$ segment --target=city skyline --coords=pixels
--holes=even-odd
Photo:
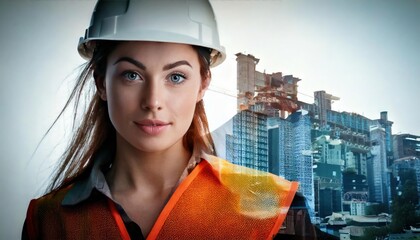
[[[331,109],[331,102],[338,98],[323,91],[316,91],[314,105],[298,101],[296,97],[298,91],[297,86],[300,79],[280,73],[267,74],[256,70],[259,59],[252,55],[237,54],[237,109],[241,110],[227,123],[211,133],[215,139],[217,152],[221,157],[240,165],[267,171],[283,177],[300,183],[299,190],[306,198],[310,216],[313,222],[324,222],[327,218],[330,228],[335,228],[337,224],[348,229],[355,228],[351,223],[356,217],[359,224],[366,223],[362,216],[369,214],[374,205],[383,207],[381,211],[398,215],[400,213],[391,202],[399,200],[397,193],[403,184],[407,184],[405,179],[400,181],[399,177],[404,175],[406,170],[416,173],[416,187],[420,190],[420,174],[418,162],[420,136],[408,135],[392,135],[392,122],[388,120],[387,111],[380,112],[380,119],[370,119],[360,115],[346,112],[338,112]],[[401,217],[387,219],[396,231],[396,223],[402,221]],[[329,222],[335,213],[344,216],[340,220]],[[297,111],[298,106],[302,109]]]
[[[387,222],[391,224],[393,231],[400,231],[397,222],[402,221],[400,211],[390,202],[402,200],[398,196],[405,191],[400,185],[410,184],[405,179],[399,179],[408,171],[412,172],[416,188],[420,189],[419,147],[420,137],[408,134],[391,136],[391,122],[388,121],[386,112],[382,112],[379,120],[371,120],[359,115],[330,111],[331,105],[324,102],[331,100],[329,95],[322,92],[316,95],[316,103],[311,106],[303,104],[304,110],[297,111],[283,119],[264,101],[255,100],[248,108],[237,113],[233,119],[212,133],[215,139],[217,152],[222,157],[237,164],[261,170],[269,171],[275,174],[300,183],[299,191],[306,197],[312,221],[325,222],[329,218],[326,232],[333,233],[333,229],[345,227],[351,234],[353,228],[363,229],[372,224],[372,216],[377,214],[377,224],[383,226]],[[247,83],[252,82],[253,75],[257,78],[258,74],[245,74],[241,71],[240,88],[247,89]],[[270,76],[269,83],[278,83],[278,75]],[[400,217],[395,218],[385,214],[388,218],[382,219],[384,213],[391,213]],[[242,58],[238,60],[238,68],[247,69],[239,67],[240,63],[248,61]],[[326,111],[326,117],[318,114]],[[283,78],[284,84],[288,83],[287,78]],[[273,91],[268,86],[264,91]],[[338,220],[329,221],[339,216]],[[371,217],[364,217],[367,213]],[[279,91],[280,95],[285,92]]]

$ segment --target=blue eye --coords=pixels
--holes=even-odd
[[[183,74],[178,73],[170,75],[170,77],[169,78],[172,83],[176,84],[180,84],[185,81],[185,76]]]
[[[139,80],[140,78],[139,74],[138,74],[134,72],[127,72],[123,73],[123,75],[127,80],[132,81]]]

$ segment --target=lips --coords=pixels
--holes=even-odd
[[[144,119],[146,120],[136,121],[135,123],[142,131],[149,135],[157,135],[159,134],[167,128],[170,124],[170,123],[165,122],[158,120]]]

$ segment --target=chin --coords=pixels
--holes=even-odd
[[[173,143],[160,140],[146,140],[145,142],[143,141],[140,143],[138,143],[135,145],[134,146],[138,151],[146,153],[156,153],[164,151],[174,147],[176,147],[176,146],[178,142],[173,142]],[[181,143],[180,146],[182,146],[182,140],[179,142]]]

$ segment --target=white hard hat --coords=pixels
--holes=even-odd
[[[138,41],[147,41],[180,43],[199,46],[211,49],[210,60],[210,65],[213,67],[223,62],[226,56],[224,47],[220,45],[217,24],[213,10],[208,0],[99,0],[92,15],[90,26],[86,29],[85,36],[80,38],[78,49],[80,55],[87,59],[91,59],[95,44],[95,40]]]

